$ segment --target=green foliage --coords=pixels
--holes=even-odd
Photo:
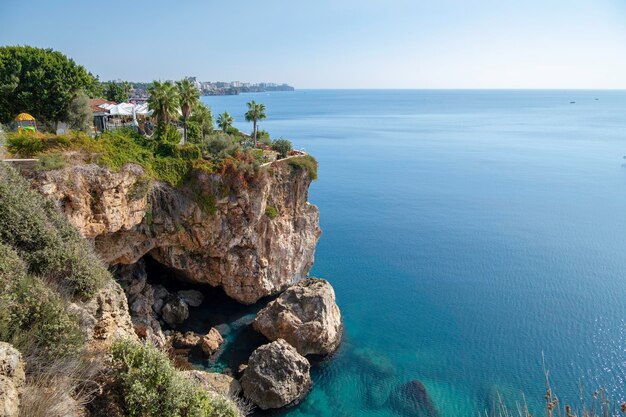
[[[189,118],[190,121],[196,123],[200,129],[200,139],[202,139],[213,130],[213,117],[210,108],[203,104],[202,102],[198,101],[194,108],[193,108],[191,116]]]
[[[278,214],[278,213],[277,209],[273,206],[269,205],[267,205],[265,210],[265,214],[272,220],[276,218]]]
[[[0,122],[10,122],[19,112],[27,112],[31,114],[41,122],[51,124],[57,121],[67,121],[70,104],[78,91],[82,90],[92,97],[100,92],[100,86],[96,78],[90,73],[60,52],[27,46],[5,46],[0,48]]]
[[[271,145],[271,141],[269,133],[265,130],[258,130],[257,133],[257,141],[262,144],[267,145]]]
[[[197,122],[191,121],[187,121],[187,142],[197,144],[201,143],[203,136],[200,126]]]
[[[172,365],[166,355],[150,344],[143,345],[125,341],[115,343],[112,349],[113,360],[119,371],[116,376],[121,393],[122,406],[128,417],[159,417],[163,416],[174,417],[239,417],[239,412],[236,406],[230,401],[222,397],[215,397],[209,396],[208,392],[186,379]]]
[[[218,116],[217,123],[221,130],[225,133],[230,133],[228,129],[232,128],[232,124],[234,121],[234,119],[229,113],[225,112]]]
[[[130,84],[126,82],[122,83],[118,83],[111,81],[104,84],[104,95],[107,100],[112,101],[119,103],[124,102],[128,100],[131,88]]]
[[[182,185],[187,178],[191,168],[191,164],[187,161],[182,159],[170,157],[160,157],[156,156],[152,165],[153,172],[157,173],[157,178],[166,181],[174,187]]]
[[[51,201],[42,199],[15,170],[3,164],[0,168],[0,240],[13,248],[24,261],[28,268],[28,273],[39,276],[45,281],[61,286],[71,295],[82,298],[92,296],[110,276],[94,253],[87,247],[76,229],[68,223],[64,216]]]
[[[113,170],[118,170],[126,164],[132,162],[137,163],[143,166],[152,174],[150,170],[153,155],[152,151],[140,145],[122,131],[118,130],[117,131],[105,132],[94,144],[97,148],[93,150],[99,155],[98,162],[101,165],[106,166]]]
[[[71,102],[68,111],[67,121],[70,128],[77,131],[87,132],[91,131],[93,116],[89,102],[89,97],[83,91],[79,91]]]
[[[274,140],[271,145],[272,150],[273,150],[279,153],[280,158],[285,158],[289,152],[293,150],[292,144],[290,140],[284,139],[277,139],[279,140]]]
[[[210,136],[205,147],[208,153],[215,157],[222,157],[230,151],[233,151],[239,147],[234,139],[234,138],[227,134],[222,133],[218,133]]]
[[[288,164],[293,167],[297,169],[302,169],[307,170],[309,174],[309,178],[312,180],[316,180],[317,178],[318,163],[315,158],[309,155],[304,156],[291,158],[287,160]]]
[[[177,129],[174,125],[167,123],[158,123],[155,133],[155,136],[158,141],[167,143],[176,144],[180,143],[181,139],[181,136]]]
[[[154,81],[148,89],[148,92],[150,96],[148,100],[149,108],[153,110],[158,123],[163,123],[167,124],[171,120],[176,119],[178,115],[177,110],[179,106],[179,94],[178,90],[174,84],[170,82],[166,82]]]
[[[8,135],[7,142],[7,149],[10,153],[25,157],[31,157],[44,150],[45,144],[41,137],[40,137],[34,133],[25,133],[21,135],[15,134]]]
[[[197,145],[193,144],[186,144],[182,145],[176,146],[175,151],[175,156],[179,158],[187,160],[191,160],[200,159],[202,156],[200,149]]]
[[[39,156],[39,160],[35,166],[35,170],[40,171],[47,171],[61,169],[65,167],[66,163],[64,158],[62,154],[54,153],[52,154],[44,154]]]
[[[196,191],[195,196],[195,200],[196,202],[203,212],[209,215],[213,215],[217,212],[216,197],[213,195],[207,194],[201,191]]]
[[[259,120],[266,119],[265,105],[258,103],[257,104],[254,100],[247,103],[248,109],[245,115],[245,119],[249,122],[253,122],[253,136],[255,143],[258,139],[257,134],[257,124]]]
[[[27,356],[35,355],[42,359],[51,360],[78,352],[82,346],[83,340],[76,318],[66,312],[62,297],[57,293],[40,278],[26,273],[28,267],[11,247],[0,242],[0,340],[6,341],[13,344]]]

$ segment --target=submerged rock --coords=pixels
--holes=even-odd
[[[295,347],[300,354],[304,355],[313,354],[325,355],[335,352],[341,341],[343,328],[340,311],[336,303],[334,290],[328,281],[316,278],[307,278],[292,286],[258,313],[253,325],[255,329],[271,340],[283,339]]]
[[[188,306],[180,297],[176,297],[171,300],[165,303],[161,311],[161,316],[166,323],[171,326],[175,327],[179,324],[183,323],[189,316],[189,311]]]
[[[396,412],[403,416],[412,417],[439,417],[439,414],[426,389],[422,382],[418,380],[413,380],[395,389],[390,398],[391,406]]]
[[[367,370],[367,373],[372,375],[377,378],[388,378],[394,376],[397,371],[392,363],[383,353],[370,348],[357,348],[353,350],[354,359],[355,359],[354,363],[358,365],[361,369]]]
[[[0,342],[0,416],[5,417],[18,417],[19,413],[20,399],[25,381],[24,363],[20,352],[11,345],[4,342]]]
[[[280,408],[298,401],[307,393],[311,385],[310,370],[310,365],[306,358],[300,355],[295,348],[282,339],[273,342],[259,347],[251,355],[241,380],[244,396],[250,400],[262,409]]]

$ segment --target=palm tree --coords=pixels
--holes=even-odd
[[[225,113],[219,115],[217,121],[218,126],[222,129],[222,131],[226,133],[229,127],[231,127],[233,122],[234,122],[234,118],[231,116],[226,112],[223,112]]]
[[[193,108],[199,101],[199,91],[193,83],[187,79],[184,79],[176,83],[179,96],[179,102],[181,110],[183,125],[183,144],[185,143],[187,135],[187,120]]]
[[[162,124],[171,122],[169,121],[176,117],[179,104],[179,98],[178,91],[173,83],[168,81],[166,82],[154,81],[148,89],[149,96],[148,101],[149,108],[153,111],[158,123]]]
[[[190,116],[189,120],[196,122],[200,126],[201,132],[201,136],[203,139],[205,135],[213,129],[213,118],[212,114],[211,109],[202,103],[203,102],[198,101],[194,107]]]
[[[266,107],[262,104],[254,102],[256,101],[252,101],[247,103],[248,108],[248,112],[246,112],[245,117],[246,121],[250,122],[251,120],[253,123],[253,137],[255,146],[257,146],[257,124],[258,120],[266,119],[265,108]]]

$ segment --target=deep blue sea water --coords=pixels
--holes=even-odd
[[[577,401],[581,379],[589,391],[603,385],[615,400],[626,398],[626,91],[426,91],[306,90],[203,98],[216,115],[226,110],[236,118],[236,127],[250,131],[252,125],[244,122],[245,103],[253,99],[266,105],[268,118],[259,125],[274,137],[287,137],[319,160],[319,180],[312,185],[309,200],[320,208],[322,233],[312,274],[332,281],[346,325],[345,341],[337,355],[315,367],[313,391],[301,405],[280,414],[290,416],[397,416],[383,399],[397,385],[416,378],[424,383],[442,416],[469,417],[488,408],[498,393],[515,400],[524,393],[531,407],[539,407],[544,393],[542,351],[555,389],[563,399]],[[244,323],[253,316],[240,313],[230,317]]]

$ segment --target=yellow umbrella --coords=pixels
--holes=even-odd
[[[35,118],[31,115],[27,113],[21,113],[16,116],[15,121],[35,121]]]

